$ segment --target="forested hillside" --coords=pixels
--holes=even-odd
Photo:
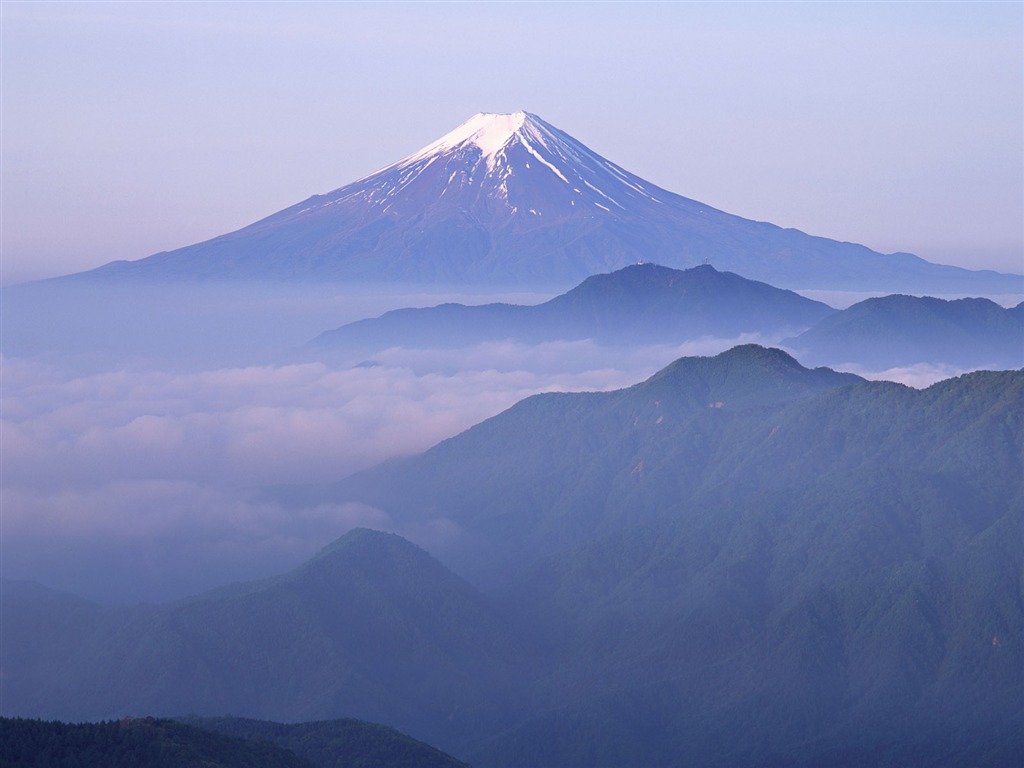
[[[883,764],[1009,767],[1024,750],[1024,553],[1019,540],[1024,512],[1024,371],[975,372],[921,390],[803,366],[780,351],[747,345],[712,358],[683,358],[642,383],[617,392],[537,395],[416,457],[393,461],[326,487],[275,490],[295,507],[355,501],[375,506],[399,529],[444,531],[429,553],[394,534],[355,529],[289,574],[162,606],[109,610],[25,584],[4,583],[6,638],[2,651],[5,712],[94,719],[136,712],[222,714],[294,721],[357,717],[391,725],[479,766],[853,766]]]
[[[0,718],[0,766],[7,768],[183,768],[313,768],[313,764],[268,741],[253,741],[226,736],[171,720],[146,717],[94,723],[76,723],[48,722],[37,720]]]

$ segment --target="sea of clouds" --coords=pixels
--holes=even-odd
[[[351,504],[287,509],[261,492],[266,486],[328,483],[392,457],[420,452],[533,394],[546,391],[610,390],[638,382],[681,354],[714,354],[740,340],[710,340],[683,345],[610,350],[586,341],[528,345],[503,341],[460,350],[386,350],[375,356],[372,365],[338,369],[319,363],[234,367],[200,370],[122,367],[85,373],[30,359],[4,357],[0,440],[3,456],[2,509],[4,577],[32,579],[108,603],[168,600],[237,580],[266,577],[293,567],[354,526],[395,530],[382,510]],[[429,529],[401,532],[429,546]]]
[[[0,395],[0,516],[3,577],[34,580],[110,604],[179,598],[229,582],[270,576],[291,569],[355,526],[400,532],[429,549],[437,530],[427,521],[414,529],[396,528],[383,511],[355,504],[284,507],[266,487],[330,483],[389,458],[420,452],[537,392],[610,390],[637,383],[680,356],[715,354],[739,343],[772,341],[751,337],[613,349],[582,340],[529,345],[508,341],[444,350],[387,349],[354,368],[315,362],[284,364],[294,346],[337,321],[373,314],[365,300],[310,297],[307,293],[283,303],[263,295],[230,301],[219,291],[198,305],[193,294],[146,295],[127,288],[112,298],[99,294],[84,306],[64,302],[62,313],[6,312],[5,344],[16,351],[3,356]],[[929,365],[899,370],[855,373],[923,386],[958,372]],[[47,353],[21,354],[17,346],[42,348],[49,344]],[[407,297],[389,297],[390,303],[407,303]]]

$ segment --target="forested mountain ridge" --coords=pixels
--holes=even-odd
[[[526,655],[493,607],[470,586],[416,546],[392,534],[357,528],[327,547],[307,563],[282,576],[160,606],[96,610],[87,623],[49,622],[54,634],[38,644],[39,626],[31,617],[42,612],[61,616],[64,597],[52,592],[46,604],[35,593],[27,600],[18,584],[4,586],[5,635],[0,664],[4,674],[3,712],[77,720],[147,713],[161,715],[236,713],[248,717],[296,721],[360,714],[360,719],[387,723],[409,733],[441,736],[435,743],[450,743],[454,734],[473,733],[481,717],[493,723],[518,697],[495,699],[492,691],[513,689]]]
[[[95,723],[64,723],[0,717],[0,765],[4,768],[72,768],[76,766],[106,766],[122,768],[314,768],[314,764],[268,741],[250,741],[223,735],[171,720],[147,717]]]
[[[661,485],[661,467],[673,457],[684,462],[672,484],[699,489],[712,443],[737,412],[760,406],[770,406],[861,381],[858,377],[825,369],[807,370],[782,351],[746,344],[713,357],[682,358],[645,381],[623,390],[603,393],[556,393],[533,396],[417,457],[391,462],[348,478],[336,486],[314,490],[306,502],[356,500],[384,509],[398,523],[436,510],[474,545],[460,546],[458,533],[434,550],[457,568],[488,585],[512,568],[580,540],[657,514],[678,501],[677,491]]]
[[[536,395],[416,457],[389,462],[325,488],[289,492],[293,505],[357,501],[378,507],[398,528],[430,525],[449,534],[426,552],[393,534],[354,530],[287,575],[163,606],[108,610],[37,590],[21,603],[5,598],[5,623],[20,627],[2,647],[5,709],[52,717],[73,703],[78,717],[108,717],[139,708],[283,719],[360,718],[387,723],[482,766],[795,766],[903,763],[956,766],[1009,766],[1024,749],[1024,546],[1024,371],[981,371],[942,381],[924,390],[803,366],[782,351],[749,345],[709,358],[683,358],[638,385],[615,392]],[[43,602],[54,609],[41,645],[25,627],[44,616]]]
[[[501,754],[527,755],[537,765],[558,765],[585,748],[609,765],[672,765],[669,755],[708,765],[860,765],[894,759],[913,765],[1012,765],[1024,743],[1018,724],[1024,716],[1024,600],[1020,580],[1024,559],[1019,539],[1022,522],[1021,374],[979,374],[920,393],[897,387],[895,419],[922,421],[920,453],[910,467],[889,444],[873,458],[858,450],[839,468],[820,444],[786,458],[808,468],[799,483],[767,482],[782,466],[772,461],[753,481],[762,487],[757,494],[721,487],[701,494],[694,504],[548,558],[503,591],[510,611],[528,628],[543,628],[542,640],[565,664],[551,696],[589,680],[600,693],[539,716],[496,744],[483,761],[505,766]],[[926,425],[930,415],[958,411],[953,427],[975,433],[963,439],[945,439]],[[857,385],[816,398],[860,400]],[[657,737],[625,739],[621,732],[643,733],[655,722]],[[578,739],[558,742],[570,724]],[[965,390],[979,396],[961,411]],[[606,670],[598,683],[594,667]],[[801,742],[800,731],[817,741]]]
[[[245,739],[270,741],[295,753],[318,768],[467,768],[466,764],[432,747],[385,726],[350,719],[286,724],[232,717],[192,717],[178,719],[188,724],[228,736]]]
[[[0,717],[0,767],[69,768],[73,766],[139,768],[466,768],[466,764],[428,745],[415,740],[391,728],[356,720],[344,720],[286,724],[229,717],[200,718],[194,716],[169,719],[139,717],[93,723],[69,723]]]

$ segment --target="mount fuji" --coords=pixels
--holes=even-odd
[[[907,253],[881,254],[859,245],[831,240],[732,215],[658,187],[608,161],[566,133],[530,113],[478,114],[428,146],[374,173],[327,194],[315,196],[239,230],[208,241],[134,261],[114,262],[84,274],[94,278],[247,279],[383,282],[459,286],[524,286],[564,288],[592,275],[646,260],[681,269],[704,263],[783,287],[859,290],[964,291],[1020,292],[1024,277],[935,265]]]

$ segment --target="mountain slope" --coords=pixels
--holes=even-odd
[[[374,319],[361,320],[321,334],[310,346],[311,350],[363,354],[393,346],[414,347],[450,347],[467,346],[489,340],[514,339],[530,342],[589,338],[605,344],[672,343],[704,337],[735,338],[743,334],[779,334],[788,329],[807,327],[835,311],[825,304],[705,265],[682,271],[651,264],[632,265],[612,273],[592,276],[570,291],[536,306],[497,304],[474,306],[446,304],[431,308],[394,310]]]
[[[317,195],[237,231],[201,243],[133,262],[116,262],[86,274],[89,279],[145,278],[164,280],[333,280],[491,286],[529,285],[562,288],[588,277],[646,259],[681,269],[709,261],[715,266],[784,287],[871,290],[1021,291],[1024,278],[935,265],[908,254],[881,255],[862,246],[830,240],[732,215],[657,187],[599,156],[574,138],[530,113],[478,114],[436,142],[371,175],[326,194]]]
[[[122,768],[180,768],[184,767],[221,768],[313,768],[313,764],[280,747],[266,741],[249,741],[222,735],[175,721],[148,717],[101,723],[66,723],[0,718],[0,765],[27,768],[63,768],[67,766],[118,766]]]
[[[331,488],[318,490],[317,501],[359,500],[387,511],[398,524],[434,513],[458,531],[437,553],[460,572],[487,583],[520,564],[578,541],[580,537],[615,530],[676,502],[676,486],[698,483],[710,444],[702,443],[733,418],[731,414],[754,407],[766,407],[860,381],[858,377],[826,370],[807,370],[783,352],[747,344],[711,358],[682,358],[641,384],[620,391],[604,393],[556,393],[533,396],[417,457],[392,462],[356,475]],[[665,459],[665,450],[693,457],[666,488],[647,479]],[[679,445],[668,443],[680,432]]]
[[[548,558],[507,590],[509,609],[526,627],[547,627],[546,643],[565,663],[551,697],[563,701],[472,758],[476,763],[578,765],[584,748],[616,765],[859,765],[893,763],[916,765],[1012,765],[1024,743],[1018,723],[1024,714],[1024,615],[1021,483],[1021,375],[984,373],[921,393],[895,388],[866,397],[875,385],[860,385],[817,396],[811,409],[788,406],[778,413],[772,440],[789,447],[783,460],[767,447],[726,472],[730,487],[700,492],[668,518],[656,519]],[[587,700],[557,694],[594,678],[594,668],[603,670],[597,690]],[[839,415],[873,424],[865,440],[846,429]],[[951,423],[935,428],[944,413],[954,414]],[[728,463],[718,450],[709,463]],[[882,428],[879,407],[890,421]]]
[[[1024,747],[1024,545],[1024,371],[975,372],[919,390],[801,365],[780,350],[748,345],[711,358],[684,358],[628,390],[535,396],[424,453],[310,492],[308,504],[357,499],[381,507],[399,529],[430,526],[451,536],[436,552],[488,590],[479,593],[422,551],[393,535],[356,530],[283,578],[232,587],[173,605],[106,612],[39,591],[4,612],[3,707],[26,714],[163,707],[170,711],[237,712],[277,719],[355,716],[389,722],[481,766],[849,766],[900,764],[961,767],[1014,765]],[[31,632],[9,630],[39,618],[41,601],[78,618],[45,619],[50,632],[34,664],[10,665],[32,657]]]
[[[783,354],[755,348],[695,365],[685,359],[633,390],[590,398],[533,398],[417,459],[382,468],[376,478],[352,478],[388,510],[400,510],[405,493],[460,526],[471,545],[445,557],[481,579],[494,578],[510,617],[551,656],[554,672],[540,684],[545,707],[468,758],[479,765],[863,765],[895,760],[925,765],[1010,765],[1024,743],[1018,724],[1024,715],[1024,555],[1019,534],[1024,516],[1024,372],[979,372],[919,391],[885,382],[859,382],[812,392],[787,389],[810,373]],[[489,563],[473,559],[473,549],[508,554]],[[511,538],[528,543],[523,549],[503,546]],[[632,424],[635,438],[615,428]]]
[[[298,720],[353,714],[415,734],[428,732],[443,741],[472,732],[481,718],[493,722],[515,699],[516,666],[523,655],[498,618],[475,591],[417,547],[394,535],[356,529],[324,549],[319,555],[291,573],[263,582],[241,585],[165,606],[107,611],[64,642],[72,645],[61,654],[38,654],[46,675],[10,663],[33,652],[6,634],[3,650],[4,712],[69,719],[115,717],[144,712],[167,716],[187,712]],[[18,605],[5,602],[5,625],[22,626]],[[490,695],[498,688],[512,695],[497,703]]]
[[[641,384],[618,392],[539,395],[525,401],[416,457],[391,462],[291,501],[298,503],[359,501],[384,510],[396,524],[435,518],[453,529],[449,540],[433,550],[455,569],[481,584],[498,586],[532,561],[598,535],[605,535],[660,515],[676,515],[713,507],[755,504],[766,493],[798,489],[792,504],[841,503],[846,494],[864,484],[884,502],[890,487],[880,480],[899,472],[930,483],[932,477],[948,477],[948,492],[981,514],[983,498],[1011,499],[1021,483],[1020,423],[1008,410],[1022,405],[1019,371],[960,381],[958,398],[925,405],[950,384],[920,392],[888,382],[867,382],[825,369],[807,370],[783,352],[747,345],[711,358],[683,358]],[[991,445],[978,438],[982,431],[971,406],[990,400],[1007,425],[989,425]],[[942,448],[961,459],[938,458]]]
[[[919,363],[943,363],[964,368],[1010,369],[1024,367],[1024,313],[1019,308],[1005,309],[987,299],[977,298],[948,301],[935,298],[894,295],[865,300],[822,320],[800,335],[786,342],[803,358],[816,363],[835,364],[849,362],[882,368]]]
[[[288,724],[229,717],[189,717],[179,719],[184,723],[232,737],[273,742],[303,758],[318,768],[348,768],[353,765],[368,768],[467,768],[465,764],[434,748],[387,727],[352,719]]]

